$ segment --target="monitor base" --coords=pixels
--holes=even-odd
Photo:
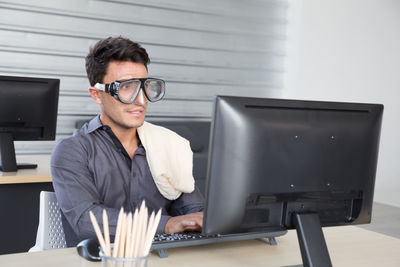
[[[180,240],[168,242],[157,242],[153,243],[151,249],[157,251],[160,258],[168,258],[167,248],[172,248],[201,245],[212,244],[227,242],[247,240],[254,239],[258,239],[272,246],[276,246],[277,244],[275,237],[281,236],[287,233],[286,229],[281,231],[267,232],[254,232],[234,234],[220,235],[195,239],[191,240]]]
[[[37,164],[31,164],[27,163],[17,164],[16,161],[15,153],[14,140],[12,133],[6,132],[0,132],[0,171],[5,172],[15,172],[19,169],[33,169],[37,168]]]
[[[37,164],[27,163],[20,163],[18,164],[17,165],[17,169],[36,169],[38,165]]]
[[[16,164],[17,170],[14,170],[14,169],[11,171],[6,169],[5,171],[1,165],[0,166],[0,171],[5,172],[15,172],[20,169],[36,169],[38,165],[36,164],[35,164],[26,163]]]

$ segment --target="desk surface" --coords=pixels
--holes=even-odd
[[[230,266],[288,266],[302,263],[296,233],[292,229],[287,235],[277,238],[278,246],[270,246],[258,240],[243,241],[191,247],[168,249],[168,258],[160,259],[154,252],[150,257],[148,267],[161,266],[189,266],[193,267],[200,266]],[[365,267],[369,266],[396,267],[400,266],[400,239],[373,232],[354,226],[336,227],[324,228],[325,236],[333,265],[337,267],[344,266]],[[0,266],[36,266],[45,267],[50,266],[65,267],[75,266],[88,267],[101,266],[100,262],[89,262],[78,256],[75,248],[70,248],[42,252],[11,254],[0,256]]]
[[[9,184],[30,183],[34,183],[51,182],[50,167],[50,156],[42,155],[44,156],[21,156],[17,157],[17,163],[31,163],[39,165],[36,169],[27,169],[19,170],[16,172],[0,172],[0,184]]]

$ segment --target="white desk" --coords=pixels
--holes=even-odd
[[[9,184],[32,183],[36,183],[51,182],[50,167],[50,156],[21,156],[17,158],[17,163],[29,163],[38,164],[38,167],[35,169],[23,169],[16,172],[0,172],[0,184]]]
[[[216,266],[226,267],[243,266],[288,266],[302,263],[296,233],[292,229],[287,235],[277,238],[278,246],[270,246],[258,240],[243,241],[191,247],[168,249],[168,258],[159,258],[154,252],[150,257],[148,267],[162,266],[188,266],[192,267],[201,266],[211,267]],[[363,267],[400,267],[400,239],[373,232],[354,226],[345,227],[337,227],[325,228],[324,231],[333,266],[338,267],[356,266]],[[29,266],[48,267],[52,266],[63,267],[79,266],[84,267],[101,266],[100,262],[90,262],[83,259],[77,254],[75,248],[41,252],[13,254],[0,256],[0,266],[16,266],[20,267]]]

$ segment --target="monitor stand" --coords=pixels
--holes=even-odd
[[[6,132],[4,133],[0,133],[0,171],[5,172],[15,172],[19,169],[32,169],[37,168],[37,164],[17,164],[16,162],[15,149],[13,140],[13,136],[10,132]]]
[[[294,214],[293,218],[296,229],[302,257],[303,265],[297,265],[295,266],[314,267],[332,267],[332,265],[329,254],[326,244],[321,225],[319,217],[317,213],[306,213],[302,214]]]

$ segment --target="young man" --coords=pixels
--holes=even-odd
[[[114,38],[110,37],[97,43],[91,49],[86,59],[86,69],[90,85],[89,94],[100,107],[101,113],[85,125],[72,136],[59,142],[54,150],[51,161],[51,169],[53,184],[62,213],[63,226],[68,246],[74,246],[83,239],[96,237],[89,218],[89,211],[92,211],[100,223],[103,209],[106,209],[109,218],[110,232],[114,236],[120,207],[124,207],[125,212],[134,212],[144,199],[150,212],[162,208],[162,216],[157,232],[170,233],[201,229],[203,214],[203,198],[198,189],[194,187],[194,181],[191,175],[191,163],[176,167],[169,172],[168,168],[188,159],[179,159],[183,155],[187,158],[187,141],[166,129],[144,122],[148,101],[154,102],[163,98],[165,87],[163,80],[148,78],[147,65],[150,61],[145,49],[128,39],[120,37]],[[190,177],[186,174],[182,175],[180,168],[184,169],[190,167]],[[170,157],[178,160],[171,161]]]

